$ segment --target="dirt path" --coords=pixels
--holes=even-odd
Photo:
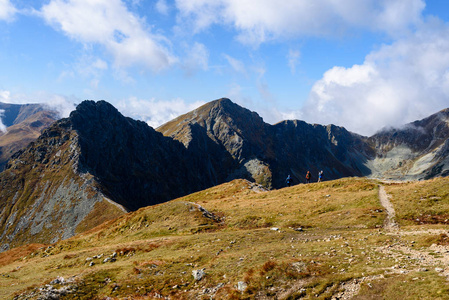
[[[398,231],[399,227],[395,220],[395,211],[391,203],[383,185],[379,185],[379,198],[382,205],[385,209],[387,213],[387,216],[384,222],[383,226],[385,230],[390,231]]]
[[[415,249],[405,244],[397,244],[379,247],[375,250],[389,257],[401,262],[402,266],[395,267],[389,271],[388,269],[389,274],[406,274],[412,272],[418,272],[427,271],[432,269],[439,273],[449,281],[449,246],[432,245],[427,250],[421,250]],[[387,215],[383,225],[384,230],[391,234],[401,236],[405,235],[436,234],[447,233],[447,230],[437,229],[402,231],[399,227],[395,220],[395,210],[383,185],[379,185],[379,198],[381,205],[385,208]],[[336,294],[331,298],[334,300],[351,299],[359,293],[361,283],[383,278],[383,275],[376,275],[353,279],[340,285],[340,292]],[[438,256],[433,255],[437,252]]]

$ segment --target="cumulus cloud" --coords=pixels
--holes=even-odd
[[[17,10],[9,0],[0,0],[0,20],[9,21],[13,20],[14,16],[17,12]]]
[[[424,0],[344,0],[340,1],[330,0],[286,0],[282,1],[262,0],[255,2],[251,0],[218,0],[214,1],[202,0],[176,0],[176,5],[181,14],[179,20],[192,24],[195,33],[204,30],[214,24],[224,24],[233,26],[238,32],[238,40],[246,44],[257,45],[270,40],[303,36],[330,36],[339,35],[355,27],[384,32],[391,35],[402,33],[412,25],[420,24],[421,18],[421,13],[425,6]]]
[[[400,126],[404,124],[427,116],[449,106],[449,41],[447,37],[449,33],[449,25],[434,19],[419,28],[416,32],[389,45],[385,45],[369,54],[362,65],[355,65],[349,68],[335,67],[327,71],[321,80],[317,81],[312,88],[309,99],[301,110],[306,121],[327,124],[332,123],[343,126],[354,132],[369,135],[385,126]]]
[[[181,115],[197,108],[206,102],[198,101],[191,103],[187,103],[182,99],[177,99],[166,101],[158,101],[154,99],[146,100],[133,97],[120,102],[116,105],[117,109],[124,115],[136,119],[144,121],[151,127],[155,128]]]
[[[135,65],[144,66],[156,72],[165,69],[178,61],[169,49],[169,41],[162,35],[152,33],[143,20],[139,18],[128,10],[125,4],[120,0],[51,0],[48,4],[44,5],[40,12],[45,21],[64,33],[71,38],[87,45],[94,44],[102,45],[114,58],[114,65],[119,68]]]

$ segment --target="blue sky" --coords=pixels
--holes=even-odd
[[[0,101],[15,103],[43,102],[55,107],[67,116],[73,105],[85,99],[105,100],[113,104],[125,115],[142,120],[155,127],[206,102],[224,97],[260,114],[265,121],[272,124],[285,119],[299,119],[314,123],[339,125],[357,133],[369,135],[386,126],[398,126],[427,116],[449,106],[449,2],[442,0],[257,0],[32,0],[0,0]]]

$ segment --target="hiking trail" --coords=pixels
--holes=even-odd
[[[399,227],[395,220],[395,211],[391,202],[390,202],[388,194],[387,194],[383,185],[379,185],[379,199],[381,204],[385,209],[387,213],[387,217],[385,219],[383,226],[385,230],[390,231],[395,231],[399,230]]]

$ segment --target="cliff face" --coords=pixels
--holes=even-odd
[[[78,168],[79,172],[92,174],[101,186],[103,192],[115,201],[131,210],[135,210],[141,207],[159,203],[211,186],[213,183],[204,171],[204,163],[199,159],[191,158],[182,144],[170,138],[165,137],[143,122],[124,117],[111,105],[103,101],[96,102],[90,101],[84,101],[71,115],[69,119],[73,130],[77,132],[79,139],[80,151],[79,164]]]
[[[45,131],[37,140],[15,154],[8,163],[4,172],[0,173],[0,240],[3,250],[29,242],[49,243],[72,236],[118,216],[129,210],[135,210],[141,207],[163,202],[213,185],[212,181],[204,171],[205,167],[199,156],[190,160],[186,149],[182,144],[159,133],[144,123],[124,117],[111,105],[103,101],[83,101],[70,116],[55,123]]]
[[[449,109],[445,109],[424,119],[410,123],[401,128],[384,130],[376,134],[368,139],[369,145],[375,150],[376,154],[374,158],[368,162],[368,166],[371,170],[374,177],[403,180],[404,179],[426,179],[438,176],[445,176],[449,175],[449,144],[448,140],[449,136]]]
[[[227,99],[220,99],[211,102],[158,128],[158,131],[183,143],[186,148],[196,152],[200,151],[213,154],[205,158],[209,161],[208,165],[214,174],[220,174],[218,180],[228,180],[236,178],[246,178],[257,182],[269,188],[277,188],[285,186],[285,179],[288,174],[292,175],[295,183],[304,182],[305,172],[309,170],[316,174],[321,170],[325,171],[326,178],[339,178],[345,176],[363,175],[369,173],[364,164],[370,154],[370,150],[364,143],[362,138],[347,131],[343,128],[334,126],[311,125],[300,121],[286,121],[273,125],[264,123],[262,118],[255,113],[241,107]]]
[[[0,173],[0,242],[3,250],[31,242],[48,243],[67,238],[121,214],[125,211],[109,202],[98,188],[98,184],[93,176],[88,173],[81,174],[76,171],[80,153],[80,149],[76,132],[71,130],[68,120],[62,120],[52,126],[26,148],[16,153],[8,163],[4,172]]]

